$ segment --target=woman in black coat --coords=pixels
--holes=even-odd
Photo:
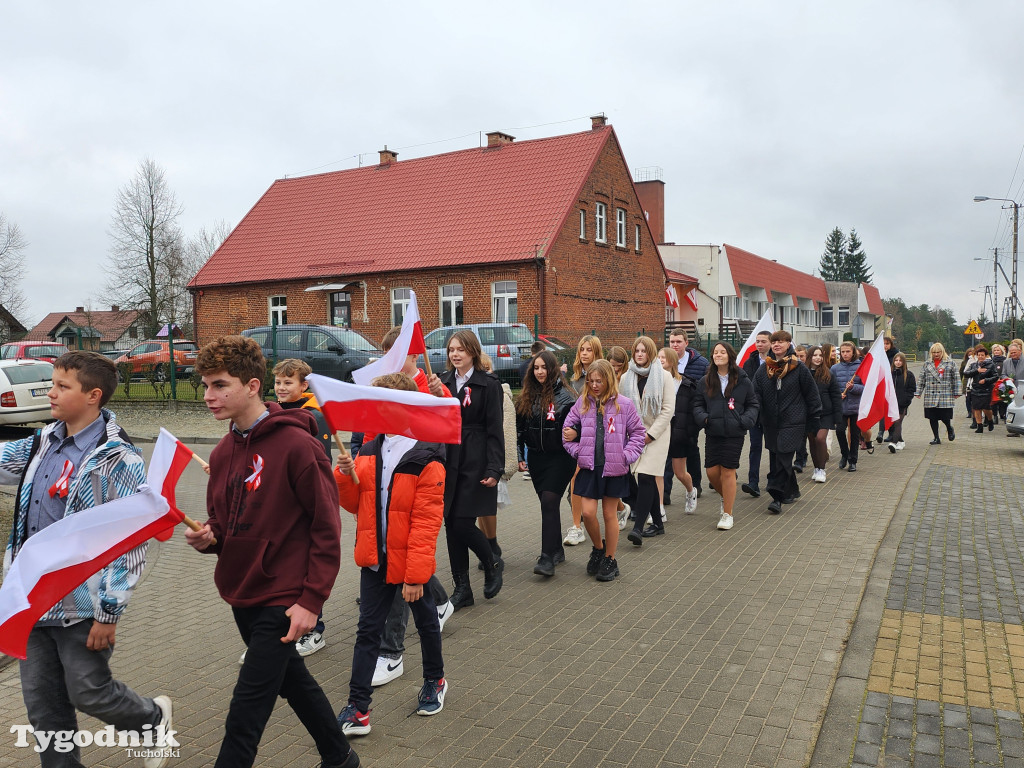
[[[684,510],[685,514],[693,514],[697,506],[697,489],[687,468],[687,459],[696,453],[699,428],[694,419],[694,403],[700,383],[704,377],[691,378],[687,376],[680,376],[676,391],[675,408],[670,427],[669,457],[673,474],[686,488],[686,498]]]
[[[906,357],[902,352],[897,352],[893,359],[892,375],[897,401],[900,418],[890,426],[889,433],[890,441],[888,445],[890,453],[894,453],[898,450],[903,450],[902,425],[909,408],[916,394],[917,383],[914,375],[908,368]]]
[[[745,435],[757,423],[759,408],[750,380],[736,364],[736,352],[728,343],[720,342],[715,345],[705,376],[698,380],[693,402],[693,415],[696,425],[706,431],[704,462],[710,484],[723,497],[718,526],[719,531],[733,528],[733,508],[736,492],[736,476]]]
[[[788,331],[778,330],[771,335],[771,349],[764,365],[759,368],[754,379],[754,389],[760,404],[760,421],[764,434],[765,447],[769,450],[770,461],[767,488],[773,499],[768,510],[774,515],[781,513],[782,505],[796,500],[800,494],[793,467],[794,453],[805,439],[808,422],[817,420],[821,413],[821,401],[816,383],[805,365],[799,361],[791,344],[792,338]]]
[[[444,516],[447,544],[455,588],[450,598],[455,610],[473,604],[474,600],[469,580],[469,548],[483,563],[485,576],[484,595],[488,600],[497,595],[502,585],[503,562],[494,553],[486,537],[476,526],[476,517],[497,515],[497,483],[504,470],[503,393],[499,379],[480,367],[481,345],[475,334],[468,330],[459,330],[448,341],[448,369],[438,378],[461,403],[461,444],[447,445]]]
[[[540,500],[542,551],[533,572],[546,577],[554,576],[554,567],[565,560],[560,527],[560,502],[576,468],[576,461],[563,449],[562,430],[565,418],[576,401],[575,393],[561,373],[557,360],[550,351],[542,351],[531,359],[523,380],[523,390],[516,406],[517,443],[520,472],[529,471],[536,492]],[[528,449],[528,463],[524,458],[524,447]]]
[[[993,386],[998,377],[995,365],[989,357],[987,348],[979,344],[974,350],[975,362],[970,363],[964,371],[965,377],[974,382],[971,391],[971,404],[976,424],[976,432],[981,433],[986,425],[991,432],[994,427],[991,398]]]
[[[822,483],[826,482],[825,466],[828,458],[827,439],[832,430],[840,428],[843,424],[841,396],[836,378],[832,375],[829,364],[826,360],[824,351],[821,347],[813,346],[807,350],[807,365],[817,386],[822,409],[817,419],[809,420],[807,427],[812,461],[815,468],[812,477],[812,481]]]

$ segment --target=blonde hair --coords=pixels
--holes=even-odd
[[[603,358],[603,351],[600,339],[596,336],[592,335],[586,335],[581,337],[578,343],[575,359],[573,363],[573,371],[572,380],[575,381],[585,377],[585,371],[580,360],[580,352],[584,343],[589,343],[591,347],[594,357],[594,362]]]
[[[664,347],[657,352],[664,355],[668,366],[666,369],[671,375],[674,380],[681,380],[682,376],[678,371],[678,354],[670,347]]]
[[[595,361],[587,372],[588,380],[591,375],[600,375],[605,384],[605,392],[597,399],[597,414],[604,414],[606,404],[610,401],[614,401],[616,413],[620,410],[618,399],[618,382],[610,363],[602,358]],[[582,403],[580,409],[581,416],[589,411],[591,396],[587,386],[581,395]]]
[[[481,369],[489,373],[493,372],[493,363],[489,355],[485,352],[481,352],[478,360],[479,366]]]
[[[282,360],[275,365],[272,372],[275,377],[279,376],[288,377],[297,377],[300,383],[305,382],[307,376],[312,373],[312,368],[304,361],[298,359],[291,358]]]
[[[944,362],[950,358],[944,347],[941,343],[937,342],[930,347],[929,352],[930,355],[934,355],[937,351],[941,353],[941,358]]]
[[[371,382],[371,386],[413,392],[417,392],[418,388],[413,379],[406,374],[399,372],[384,375],[374,378]]]
[[[639,336],[634,341],[630,349],[630,359],[635,361],[635,353],[638,347],[642,345],[647,353],[648,361],[648,366],[655,362],[657,357],[657,348],[653,340],[647,336]]]
[[[609,351],[607,358],[610,363],[618,363],[621,368],[616,377],[620,379],[628,368],[629,358],[628,352],[622,346],[612,346]]]

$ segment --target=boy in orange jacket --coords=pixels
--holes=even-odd
[[[411,609],[419,633],[423,663],[424,684],[419,693],[417,714],[428,716],[441,712],[448,687],[444,674],[438,611],[430,591],[423,588],[435,571],[436,542],[443,520],[445,470],[445,448],[442,444],[428,443],[399,435],[383,434],[364,444],[355,460],[348,456],[338,456],[334,471],[341,507],[356,515],[355,561],[360,567],[360,614],[353,657],[348,705],[338,714],[338,721],[347,736],[367,735],[371,729],[369,719],[373,677],[386,619],[398,588]],[[375,378],[373,386],[417,392],[418,388],[412,378],[402,372]],[[354,469],[360,480],[356,486],[349,474]]]

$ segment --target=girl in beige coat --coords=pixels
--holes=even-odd
[[[658,362],[656,345],[650,337],[640,336],[633,343],[629,368],[620,381],[620,393],[632,400],[646,428],[645,449],[632,468],[637,478],[637,487],[634,526],[626,537],[636,546],[642,545],[643,539],[664,534],[664,523],[660,507],[662,503],[655,478],[662,476],[667,459],[670,439],[670,426],[675,404],[675,388],[673,379]],[[649,514],[653,522],[646,528],[642,528]]]

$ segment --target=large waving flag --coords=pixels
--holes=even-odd
[[[738,353],[736,363],[741,369],[752,353],[756,353],[756,348],[755,341],[758,334],[763,332],[774,333],[776,329],[770,307],[761,318]]]
[[[335,432],[343,430],[378,434],[383,433],[399,434],[419,440],[437,443],[461,443],[461,407],[458,399],[449,397],[439,398],[431,394],[344,383],[326,376],[311,374],[307,378],[331,430]]]
[[[899,409],[890,366],[884,348],[884,334],[880,334],[858,368],[857,375],[864,384],[859,407],[857,423],[861,429],[869,429],[884,418],[886,428],[899,419]]]
[[[411,298],[404,316],[400,334],[391,348],[383,357],[363,367],[352,372],[353,381],[358,385],[369,386],[374,378],[386,374],[400,372],[404,366],[408,355],[417,355],[425,353],[426,349],[415,292],[410,290]]]

